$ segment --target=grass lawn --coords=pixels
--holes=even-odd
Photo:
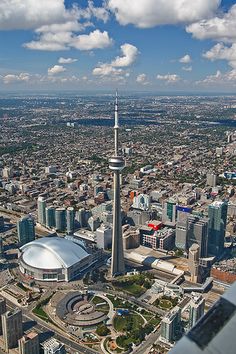
[[[114,320],[114,327],[116,331],[121,332],[126,332],[127,330],[127,324],[130,323],[131,323],[131,330],[136,330],[140,328],[144,323],[144,322],[143,318],[139,315],[135,313],[132,313],[126,316],[116,316]]]
[[[107,303],[104,299],[98,296],[94,296],[92,300],[92,303],[96,305],[96,304],[105,303],[106,302]]]
[[[119,283],[119,286],[116,286],[117,289],[121,289],[121,290],[126,292],[134,296],[138,297],[142,295],[146,290],[146,289],[139,285],[134,283],[132,284]]]
[[[48,321],[50,320],[47,314],[42,308],[42,307],[37,305],[33,310],[33,313],[44,320]]]
[[[162,299],[159,301],[158,307],[162,308],[163,309],[171,309],[173,306],[172,302],[170,300],[166,300]]]
[[[145,310],[141,310],[143,311],[139,313],[148,321],[153,318],[153,313],[149,312]]]
[[[154,326],[156,326],[162,321],[160,320],[162,319],[153,317],[148,323]]]
[[[122,339],[122,340],[118,337],[116,341],[118,346],[122,347],[126,347],[125,346],[133,343],[133,338],[131,337],[127,337],[126,339]]]
[[[117,308],[132,308],[132,304],[125,300],[121,300],[123,299],[110,295],[107,295],[108,299],[112,302],[114,307]]]

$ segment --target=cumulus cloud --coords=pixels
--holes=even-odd
[[[234,43],[230,46],[225,46],[223,43],[219,43],[214,46],[208,51],[203,54],[203,57],[212,61],[219,60],[227,60],[229,63],[229,65],[236,69],[236,43]]]
[[[94,17],[105,22],[109,19],[109,11],[104,7],[95,7],[93,1],[88,0],[88,7],[82,8],[76,4],[66,7],[65,0],[26,0],[22,1],[18,0],[1,0],[0,5],[0,30],[34,29],[37,38],[23,45],[27,49],[51,51],[66,50],[71,48],[75,48],[83,50],[89,50],[99,48],[104,48],[112,43],[106,31],[102,32],[97,30],[85,35],[78,35],[78,32],[84,30],[88,27],[94,26],[91,20]]]
[[[39,0],[27,0],[21,1],[17,0],[2,0],[0,3],[0,30],[25,29],[33,29],[45,24],[60,23],[68,19],[73,17],[73,11],[71,12],[65,9],[64,0]]]
[[[141,74],[139,74],[136,78],[136,82],[140,84],[145,85],[149,84],[148,80],[147,79],[147,75],[143,73]]]
[[[236,4],[234,4],[227,13],[223,13],[217,16],[213,17],[209,19],[204,19],[200,21],[193,23],[186,27],[186,31],[192,34],[195,38],[203,40],[206,39],[211,39],[226,42],[232,42],[236,41]]]
[[[115,15],[119,23],[123,25],[131,24],[141,28],[150,28],[158,25],[184,23],[189,23],[203,19],[208,18],[213,15],[218,8],[222,0],[196,0],[192,1],[186,0],[173,0],[169,1],[161,0],[141,0],[137,1],[131,0],[108,0],[107,6]]]
[[[85,50],[100,49],[105,48],[109,46],[113,43],[112,39],[110,39],[107,31],[102,32],[99,30],[93,30],[95,31],[88,33],[90,34],[85,34],[73,37],[71,43],[69,44],[70,46],[80,50]]]
[[[179,62],[182,63],[187,64],[191,62],[192,61],[190,56],[191,55],[187,54],[185,55],[179,59]]]
[[[88,34],[76,35],[69,31],[68,32],[64,31],[58,32],[44,32],[40,33],[39,39],[36,41],[32,41],[23,45],[28,49],[41,50],[54,51],[63,50],[67,50],[73,48],[80,50],[85,50],[100,49],[105,48],[111,45],[113,41],[109,36],[107,31],[102,32],[96,29]]]
[[[134,63],[137,57],[138,53],[138,49],[133,45],[126,43],[120,47],[121,51],[123,55],[121,56],[116,57],[116,59],[112,61],[111,65],[114,67],[125,67],[129,66]]]
[[[72,58],[65,58],[61,57],[58,59],[58,63],[61,64],[70,64],[78,61],[78,59]]]
[[[109,19],[109,13],[105,7],[95,7],[93,1],[89,0],[87,8],[81,8],[77,5],[73,4],[70,8],[66,8],[65,4],[65,0],[26,0],[22,1],[18,0],[1,0],[0,5],[0,29],[3,30],[26,29],[35,29],[47,25],[58,25],[70,22],[75,22],[82,19],[88,20],[94,17],[105,22]]]
[[[156,78],[159,80],[165,81],[167,83],[175,83],[181,80],[180,76],[176,74],[170,74],[162,75],[158,74]]]
[[[54,65],[53,67],[48,69],[48,75],[54,75],[62,73],[66,71],[66,67],[65,69],[62,65]]]
[[[98,76],[111,76],[116,75],[114,76],[120,75],[124,73],[123,69],[118,69],[111,66],[113,65],[104,63],[105,64],[101,64],[100,66],[93,69],[93,75]]]
[[[28,73],[20,73],[19,75],[13,74],[8,74],[2,77],[2,79],[5,85],[6,84],[17,83],[24,82],[28,82],[30,79],[30,74]]]
[[[225,73],[220,72],[222,71],[217,70],[216,74],[210,75],[209,75],[204,79],[196,82],[197,85],[203,86],[216,87],[216,85],[218,85],[230,87],[236,87],[236,68]]]
[[[100,20],[101,20],[106,23],[108,21],[109,17],[109,13],[105,7],[95,7],[93,1],[88,0],[88,6],[86,10],[90,16],[88,17],[92,17],[93,16]]]
[[[117,57],[109,63],[102,63],[97,67],[93,69],[93,75],[100,76],[104,77],[105,76],[121,77],[121,75],[125,75],[128,73],[121,69],[129,66],[134,63],[137,57],[138,53],[138,49],[134,46],[130,44],[126,43],[122,45],[121,44],[120,50],[121,48],[122,56]]]

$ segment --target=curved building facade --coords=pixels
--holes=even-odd
[[[83,247],[66,239],[58,237],[45,237],[29,243],[21,247],[19,251],[19,264],[20,270],[23,274],[36,280],[45,281],[69,281],[79,275],[81,271],[85,270],[86,268],[90,266],[92,257]]]
[[[57,208],[55,211],[55,220],[56,230],[60,232],[62,232],[66,230],[66,209],[62,207],[61,208]]]

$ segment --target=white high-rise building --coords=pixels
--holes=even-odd
[[[162,319],[161,326],[161,340],[170,343],[174,342],[176,340],[177,334],[179,331],[181,316],[181,310],[177,305],[176,307],[166,314],[166,316]]]
[[[189,318],[189,328],[192,328],[197,322],[204,314],[205,303],[205,299],[200,295],[196,293],[193,292],[191,295],[190,307]]]
[[[38,223],[42,225],[46,225],[46,202],[45,198],[40,196],[38,199],[37,205],[38,211]]]
[[[146,211],[150,209],[150,196],[145,194],[139,194],[139,195],[134,197],[133,202],[132,208],[133,206],[133,208],[142,210]]]
[[[106,226],[102,225],[98,228],[97,227],[96,233],[97,247],[101,249],[107,249],[111,246],[112,242],[112,229],[110,226]]]

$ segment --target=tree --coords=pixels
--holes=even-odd
[[[110,334],[110,330],[105,324],[102,324],[98,325],[98,326],[96,330],[96,333],[100,336],[108,336],[106,335]]]

